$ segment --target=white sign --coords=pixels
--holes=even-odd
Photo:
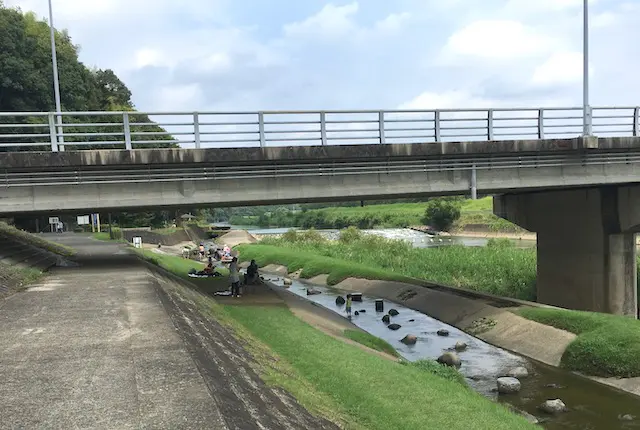
[[[57,217],[49,217],[49,224],[58,224],[59,222],[59,218]]]
[[[85,215],[81,216],[77,216],[77,224],[80,225],[89,225],[90,223],[89,219],[89,215]]]
[[[137,236],[138,237],[133,237],[133,246],[136,248],[141,248],[142,246],[142,238]]]

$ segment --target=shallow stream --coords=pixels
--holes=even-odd
[[[384,300],[384,313],[375,312],[375,297],[363,296],[363,302],[353,302],[353,311],[359,311],[359,315],[352,317],[352,322],[364,330],[390,343],[406,360],[435,359],[455,345],[458,340],[468,344],[466,351],[456,353],[462,360],[461,372],[474,390],[497,401],[508,403],[537,417],[546,429],[579,429],[583,430],[640,429],[640,398],[600,384],[566,371],[541,364],[490,345],[455,328],[419,312],[389,301]],[[293,285],[288,288],[291,292],[344,316],[344,306],[337,306],[334,299],[343,293],[331,288],[312,285],[322,294],[307,296],[306,291],[311,285],[294,280]],[[492,391],[496,386],[496,379],[511,369],[522,365],[529,370],[529,377],[521,379],[522,389],[518,394],[502,395]],[[543,401],[560,398],[570,410],[557,416],[550,416],[536,409]],[[398,311],[399,315],[391,318],[392,322],[402,326],[398,331],[391,331],[380,319],[392,308]],[[399,341],[407,334],[418,336],[418,342],[412,346],[405,345]],[[276,275],[265,275],[266,279],[283,288],[283,278]],[[436,332],[443,328],[449,331],[449,337],[438,336]],[[636,416],[634,420],[627,421],[628,415]]]

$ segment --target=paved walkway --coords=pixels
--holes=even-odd
[[[39,284],[0,302],[0,429],[54,429],[89,428],[122,429],[155,428],[160,429],[295,429],[302,425],[307,428],[335,428],[330,424],[312,417],[295,402],[275,407],[272,414],[261,399],[274,393],[253,373],[247,379],[245,370],[241,368],[247,387],[235,392],[255,392],[256,400],[235,398],[232,393],[224,398],[226,388],[233,382],[233,359],[218,363],[216,381],[206,377],[207,366],[212,367],[212,363],[201,362],[202,355],[186,339],[185,326],[177,327],[163,305],[166,300],[157,280],[117,245],[97,243],[88,238],[68,236],[58,239],[82,251],[81,268],[57,268]],[[201,347],[213,350],[218,347],[213,340],[200,339]],[[275,413],[277,419],[264,419]]]

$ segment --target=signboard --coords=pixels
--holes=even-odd
[[[133,246],[136,248],[142,248],[142,238],[138,236],[134,237],[133,238]]]
[[[59,222],[59,218],[57,217],[49,217],[49,224],[56,224],[56,226]]]
[[[90,223],[89,219],[89,215],[85,215],[81,216],[77,216],[77,224],[80,225],[89,225]]]

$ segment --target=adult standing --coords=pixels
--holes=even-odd
[[[233,257],[231,264],[229,266],[229,277],[231,284],[231,292],[233,297],[240,297],[240,276],[239,269],[236,257]]]

